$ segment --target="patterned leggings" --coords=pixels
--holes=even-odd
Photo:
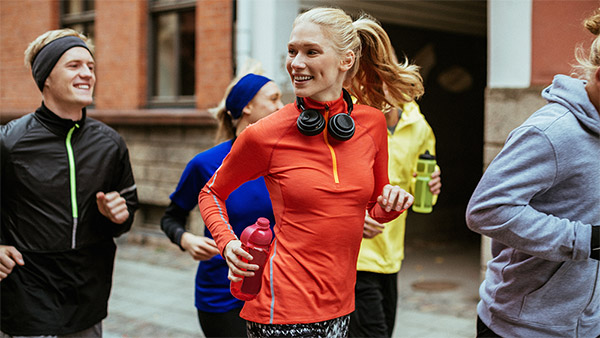
[[[247,321],[247,332],[248,338],[287,337],[312,337],[335,338],[343,338],[348,337],[348,329],[350,317],[348,315],[329,320],[315,323],[299,324],[263,324]]]

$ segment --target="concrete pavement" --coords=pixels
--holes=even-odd
[[[109,303],[109,314],[103,325],[105,338],[132,337],[204,337],[199,326],[194,305],[194,281],[197,264],[188,254],[179,250],[165,238],[156,236],[146,245],[132,243],[133,234],[119,239],[112,294]],[[431,243],[415,241],[407,243],[406,258],[399,276],[399,299],[394,337],[420,338],[429,337],[474,337],[479,278],[479,243],[465,244]]]

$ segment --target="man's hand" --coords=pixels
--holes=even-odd
[[[181,237],[181,245],[192,257],[195,260],[201,261],[210,259],[220,253],[214,240],[210,238],[202,236],[197,236],[189,232],[184,232]]]
[[[383,210],[384,209],[387,213],[393,210],[398,211],[402,211],[408,209],[412,205],[414,201],[414,197],[403,189],[398,186],[388,184],[384,186],[382,193],[378,198],[377,201]]]
[[[255,264],[250,264],[243,261],[239,256],[245,258],[250,261],[254,258],[241,247],[243,243],[239,240],[231,240],[226,246],[223,254],[226,261],[229,267],[228,279],[234,282],[237,282],[241,280],[241,276],[251,277],[254,276],[254,270],[258,270],[259,266]]]
[[[118,192],[114,191],[105,194],[104,192],[98,192],[96,195],[96,200],[100,213],[106,217],[112,222],[117,224],[121,224],[125,222],[129,217],[129,212],[127,208],[126,201]]]
[[[11,273],[16,264],[23,266],[24,262],[23,258],[20,252],[16,248],[12,246],[8,246],[0,245],[0,281],[4,279]]]

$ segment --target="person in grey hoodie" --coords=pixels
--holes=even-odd
[[[600,337],[600,226],[600,56],[600,9],[586,22],[586,27],[597,36],[586,59],[578,49],[578,69],[583,70],[581,80],[558,74],[550,86],[543,90],[542,95],[548,103],[517,128],[511,132],[503,148],[487,169],[472,196],[466,211],[467,226],[472,230],[492,238],[492,260],[488,262],[486,276],[480,288],[477,329],[478,337]]]

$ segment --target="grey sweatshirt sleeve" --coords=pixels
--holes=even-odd
[[[552,261],[583,260],[590,258],[591,226],[564,216],[558,217],[554,215],[569,215],[570,204],[578,202],[560,195],[560,174],[566,169],[558,167],[556,155],[553,146],[544,133],[535,127],[523,126],[514,130],[510,135],[503,149],[487,169],[472,196],[468,206],[466,215],[467,225],[474,231],[490,237],[506,245],[528,254]]]

